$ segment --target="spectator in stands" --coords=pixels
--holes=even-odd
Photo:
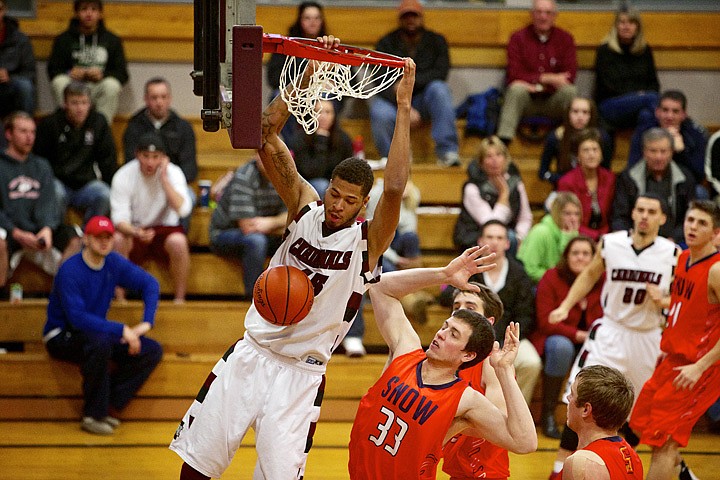
[[[660,128],[652,128],[643,134],[644,155],[642,160],[633,166],[629,166],[618,176],[613,204],[612,230],[630,230],[633,224],[631,216],[635,201],[640,193],[653,192],[665,200],[670,209],[667,213],[667,220],[660,228],[659,234],[678,243],[683,243],[683,224],[686,210],[695,193],[695,182],[691,173],[683,166],[672,160],[675,137],[667,130]]]
[[[557,266],[548,270],[543,276],[538,284],[535,299],[537,327],[530,337],[536,349],[544,358],[543,394],[541,424],[544,435],[550,438],[558,439],[562,436],[555,420],[555,413],[559,395],[564,385],[564,380],[570,370],[571,365],[584,341],[593,322],[603,314],[600,298],[604,277],[600,279],[582,301],[577,303],[570,311],[567,318],[559,324],[549,324],[548,317],[551,311],[558,307],[567,294],[574,280],[592,260],[596,249],[595,242],[589,237],[581,235],[572,239],[567,245]]]
[[[598,129],[587,129],[578,133],[573,143],[573,153],[578,161],[578,165],[560,178],[557,190],[572,192],[577,196],[582,205],[582,222],[579,229],[580,233],[588,236],[597,241],[599,237],[609,231],[612,205],[615,191],[615,176],[612,172],[601,166],[602,161],[601,138]]]
[[[640,13],[624,2],[617,12],[610,32],[597,49],[595,63],[595,98],[602,118],[607,126],[612,129],[634,128],[639,124],[652,119],[659,100],[659,83],[652,50],[645,40]]]
[[[327,31],[323,8],[321,4],[315,1],[304,1],[299,4],[295,22],[290,27],[288,33],[288,37],[296,37],[313,39],[327,35]],[[277,96],[279,92],[281,74],[286,56],[278,53],[273,53],[267,63],[266,78],[268,83],[272,90],[271,98]]]
[[[322,100],[317,103],[320,109],[319,125],[317,131],[310,135],[300,132],[293,136],[288,146],[293,153],[298,171],[315,189],[322,199],[329,185],[333,169],[344,159],[353,156],[352,141],[349,136],[340,126],[337,120],[334,102]]]
[[[144,99],[145,107],[136,112],[129,121],[123,136],[123,140],[125,163],[135,158],[136,147],[142,134],[156,131],[162,137],[164,144],[168,150],[167,155],[172,163],[180,167],[183,172],[188,183],[195,181],[198,171],[196,156],[196,148],[195,135],[191,125],[188,121],[182,118],[171,108],[172,102],[172,93],[169,81],[162,77],[153,77],[145,83]]]
[[[538,173],[539,179],[550,182],[555,189],[559,179],[578,164],[572,146],[575,136],[581,131],[587,128],[598,128],[601,134],[602,166],[609,170],[613,154],[613,145],[612,138],[603,130],[599,128],[599,119],[594,101],[584,97],[575,97],[571,101],[564,117],[563,124],[550,132],[547,136],[541,157]],[[551,172],[551,164],[555,159],[555,169]]]
[[[525,186],[517,169],[512,163],[507,147],[498,137],[492,136],[482,140],[477,161],[468,166],[468,180],[463,187],[463,194],[461,210],[454,231],[454,243],[462,251],[476,244],[483,224],[490,220],[498,220],[508,227],[508,233],[510,240],[510,255],[514,257],[519,242],[526,236],[532,225],[533,219]]]
[[[266,175],[262,163],[255,158],[236,170],[232,179],[225,188],[216,207],[213,211],[209,230],[211,250],[218,255],[236,258],[241,261],[245,295],[248,299],[252,298],[252,293],[255,282],[263,271],[266,259],[273,255],[281,243],[287,220],[287,208]]]
[[[659,105],[655,111],[655,117],[650,119],[645,124],[639,124],[632,137],[628,162],[628,167],[633,166],[641,160],[644,153],[644,146],[643,134],[650,128],[659,127],[669,131],[673,139],[672,152],[672,158],[674,162],[692,173],[696,184],[700,184],[705,178],[704,162],[708,136],[707,130],[687,116],[687,98],[680,90],[666,90],[660,97]],[[700,196],[708,197],[707,191],[699,192]],[[684,215],[679,218],[681,223]]]
[[[35,59],[32,46],[29,39],[20,29],[17,20],[6,16],[7,7],[7,0],[0,0],[0,118],[16,110],[21,110],[33,115],[35,108],[35,86],[36,72]]]
[[[109,218],[96,215],[85,226],[84,249],[64,263],[55,278],[47,309],[47,320],[43,330],[43,340],[50,355],[54,358],[79,364],[82,372],[84,405],[81,428],[87,432],[109,436],[121,422],[110,415],[110,409],[120,411],[127,405],[158,364],[162,355],[162,348],[156,341],[143,336],[153,327],[159,295],[158,282],[151,275],[113,251],[113,235],[115,230]],[[141,292],[144,308],[143,321],[131,327],[121,322],[108,319],[107,315],[115,289],[118,285]]]
[[[118,105],[118,99],[122,85],[126,83],[129,77],[121,39],[105,28],[103,17],[103,0],[73,0],[74,16],[70,21],[68,29],[55,38],[47,67],[53,91],[58,105],[62,105],[65,86],[72,80],[87,82],[91,89],[91,98],[98,112],[104,115],[108,124],[112,124]]]
[[[143,133],[156,132],[160,134],[168,151],[170,162],[180,167],[188,184],[196,180],[198,172],[195,135],[191,124],[186,120],[182,118],[171,108],[172,100],[171,84],[163,77],[153,77],[146,82],[144,95],[145,107],[136,112],[130,120],[124,133],[123,138],[125,162],[132,160],[135,156],[136,147],[140,138]],[[189,229],[190,216],[181,218],[181,223],[187,233]],[[188,193],[194,206],[196,199],[195,191],[189,185]]]
[[[401,0],[398,10],[399,28],[382,37],[375,46],[376,50],[402,57],[412,57],[417,66],[417,75],[412,101],[411,128],[417,127],[424,121],[431,123],[431,134],[435,144],[435,150],[438,164],[442,166],[459,166],[458,141],[452,97],[446,80],[450,69],[449,49],[446,40],[441,34],[424,28],[423,7],[418,0]],[[388,156],[396,115],[395,88],[389,88],[371,98],[369,106],[372,131],[378,152],[383,158]]]
[[[545,215],[540,222],[532,228],[523,242],[520,246],[517,257],[523,263],[525,270],[533,281],[537,284],[547,270],[556,266],[569,240],[577,236],[582,219],[582,206],[576,195],[570,192],[559,192],[551,205],[550,213]]]
[[[4,133],[9,146],[0,153],[0,287],[6,283],[8,276],[8,269],[13,270],[24,255],[40,266],[47,274],[54,275],[62,261],[80,250],[81,244],[80,238],[73,227],[61,223],[56,214],[54,180],[51,168],[46,160],[32,153],[36,130],[35,122],[28,113],[21,111],[9,115],[4,121]]]
[[[110,214],[110,184],[117,167],[117,153],[112,133],[104,116],[95,111],[92,107],[89,88],[85,83],[72,80],[65,88],[63,106],[40,122],[37,129],[37,138],[32,152],[49,160],[55,176],[56,199],[59,216],[62,219],[68,206],[84,211],[84,222],[97,215],[106,216]]]
[[[542,362],[534,346],[528,339],[534,328],[534,310],[533,283],[519,262],[507,256],[510,245],[508,233],[509,229],[500,220],[489,220],[482,227],[476,245],[488,245],[495,256],[497,267],[489,271],[471,276],[471,280],[487,286],[501,298],[505,311],[502,319],[496,319],[494,326],[496,338],[500,340],[510,321],[520,325],[520,346],[514,363],[519,386],[529,406],[542,366]],[[449,286],[444,289],[440,296],[441,303],[448,306],[452,304],[453,287]]]
[[[575,80],[577,64],[575,43],[572,34],[554,25],[557,15],[557,6],[554,0],[533,0],[531,13],[532,23],[524,28],[513,33],[509,40],[507,48],[507,69],[505,81],[507,86],[500,115],[497,135],[506,143],[510,142],[514,137],[521,118],[528,115],[542,115],[561,120],[571,100],[576,94]]]
[[[313,39],[327,35],[327,29],[322,5],[315,1],[311,0],[301,2],[298,7],[296,21],[289,27],[288,36]],[[274,52],[267,63],[266,74],[267,81],[271,89],[270,101],[280,94],[280,81],[284,64],[287,56]],[[282,136],[288,145],[296,141],[295,137],[303,134],[302,130],[296,121],[295,117],[291,115],[282,130]],[[339,110],[341,103],[335,100],[336,114]]]
[[[190,214],[192,206],[183,172],[177,165],[170,163],[163,140],[157,132],[142,134],[138,142],[135,159],[125,164],[116,172],[111,185],[111,211],[116,230],[115,250],[135,263],[141,263],[147,257],[169,259],[170,272],[174,282],[174,303],[184,303],[190,259],[188,241],[179,219]],[[118,297],[122,300],[123,296],[119,291]]]

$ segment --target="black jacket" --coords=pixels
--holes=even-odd
[[[96,169],[100,174],[99,179],[110,185],[114,174],[118,167],[116,149],[111,131],[104,116],[91,109],[85,123],[78,128],[74,128],[68,121],[64,110],[60,108],[39,123],[33,152],[49,161],[55,176],[68,187],[75,190],[79,189],[91,181],[99,178]]]
[[[416,62],[416,74],[413,95],[422,93],[427,85],[436,80],[445,81],[449,73],[450,63],[448,45],[444,36],[426,29],[422,30],[422,37],[413,52],[403,40],[402,31],[398,29],[381,38],[376,46],[375,50],[402,57],[410,57]],[[395,91],[389,87],[378,94],[392,103],[396,103]]]
[[[99,22],[97,30],[93,35],[82,35],[79,29],[79,21],[74,17],[70,22],[68,29],[55,38],[47,67],[50,80],[60,74],[66,74],[75,66],[89,67],[94,66],[102,68],[105,77],[115,77],[121,84],[125,84],[129,77],[126,61],[121,39],[106,29],[103,20]]]
[[[4,42],[0,43],[0,68],[5,68],[11,76],[15,75],[25,77],[34,81],[36,77],[36,66],[32,46],[27,36],[19,30],[18,22],[14,18],[4,17],[4,21],[6,32]]]

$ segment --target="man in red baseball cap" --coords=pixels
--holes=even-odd
[[[79,364],[83,377],[84,408],[81,429],[94,434],[111,435],[120,422],[110,414],[112,410],[119,413],[129,402],[157,365],[162,357],[162,348],[157,342],[144,336],[153,327],[159,296],[159,285],[154,277],[113,250],[115,228],[110,218],[95,215],[85,225],[84,249],[64,262],[56,275],[48,304],[47,319],[43,332],[43,341],[50,355],[54,358]],[[117,286],[139,292],[144,303],[144,314],[142,322],[132,327],[106,317]],[[109,369],[111,362],[115,368]]]

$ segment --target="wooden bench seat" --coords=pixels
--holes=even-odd
[[[45,352],[30,353],[15,353],[0,355],[0,420],[70,420],[80,418],[82,409],[81,378],[79,369],[75,365],[50,359]],[[180,356],[167,352],[158,367],[125,410],[119,415],[122,420],[180,420],[192,402],[207,376],[222,353],[212,354]],[[338,355],[328,366],[328,378],[320,420],[326,421],[353,421],[359,399],[379,376],[386,360],[386,355],[370,355],[360,359],[348,359],[343,355]]]

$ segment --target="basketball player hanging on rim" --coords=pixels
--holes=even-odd
[[[278,96],[266,107],[262,117],[262,146],[258,153],[269,177],[288,209],[288,222],[284,241],[270,261],[270,266],[281,264],[296,266],[308,274],[313,284],[315,297],[313,306],[307,317],[295,325],[281,327],[265,322],[252,304],[245,318],[245,335],[218,362],[178,427],[170,448],[185,460],[179,477],[184,480],[219,478],[228,466],[248,429],[254,428],[257,457],[253,479],[302,479],[324,392],[326,365],[332,353],[343,339],[357,313],[364,290],[379,279],[379,259],[390,244],[398,223],[401,202],[410,168],[409,132],[411,101],[415,75],[415,64],[406,58],[403,75],[396,88],[398,111],[392,144],[385,172],[384,189],[373,220],[358,223],[356,218],[369,199],[368,195],[374,180],[372,170],[364,160],[349,157],[336,167],[322,203],[311,185],[298,174],[291,153],[278,135],[289,116],[286,103]],[[317,39],[327,48],[339,45],[339,40],[329,36]],[[311,71],[306,71],[304,81],[309,81]]]
[[[602,365],[617,369],[630,380],[637,396],[645,382],[652,375],[660,350],[661,327],[664,321],[662,300],[669,290],[680,249],[671,241],[658,235],[659,229],[666,221],[667,203],[654,193],[645,193],[637,198],[632,212],[633,230],[605,234],[592,261],[576,279],[566,297],[557,309],[550,313],[549,322],[556,323],[563,321],[572,307],[583,299],[605,272],[605,281],[602,292],[603,317],[595,321],[575,361],[568,379],[568,389],[563,397],[565,401],[571,384],[582,367],[592,365]],[[561,470],[566,457],[578,447],[578,436],[568,427],[564,427],[559,450],[553,469],[553,475]],[[631,436],[626,440],[634,447],[638,444],[638,439]]]

